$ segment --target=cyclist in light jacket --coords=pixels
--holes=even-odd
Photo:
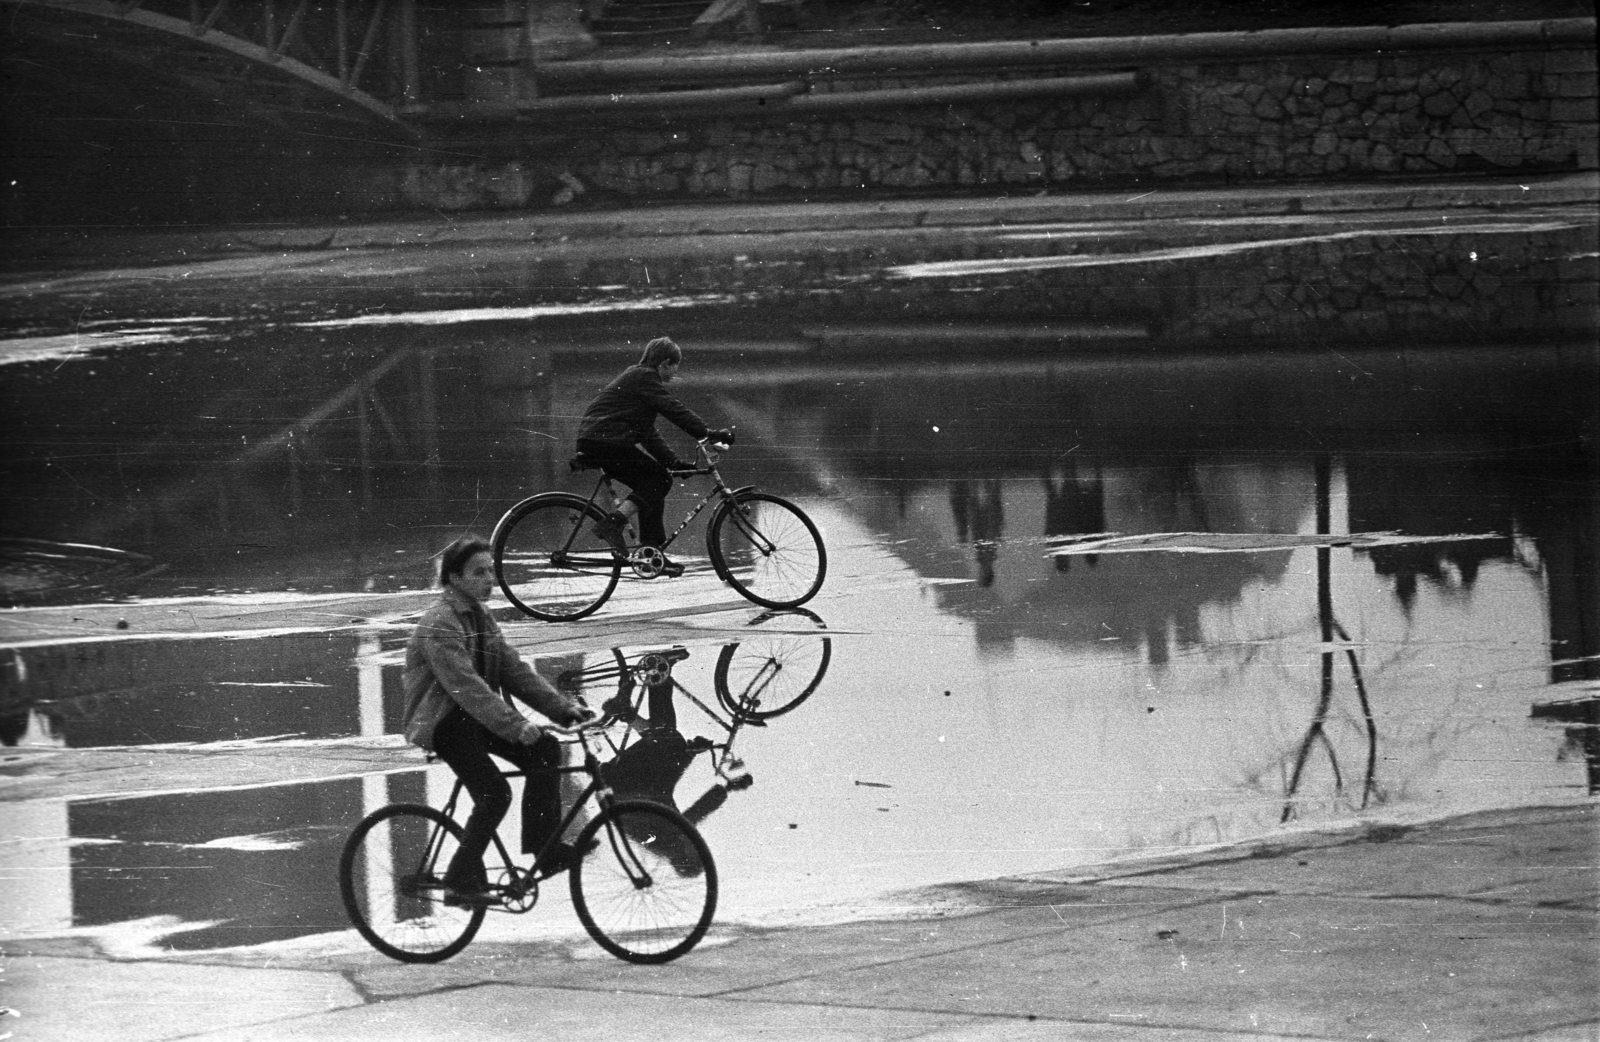
[[[490,753],[525,771],[522,812],[522,852],[540,852],[560,824],[559,776],[548,769],[559,764],[560,751],[554,735],[592,715],[579,700],[559,692],[535,671],[508,645],[484,604],[495,584],[489,543],[479,537],[461,537],[441,552],[438,573],[442,596],[423,615],[407,645],[403,682],[405,696],[404,733],[410,742],[435,753],[457,774],[472,798],[473,809],[465,825],[465,836],[444,877],[447,904],[488,903],[482,857],[511,803],[511,788]],[[509,704],[512,695],[555,723],[555,727],[537,725]],[[570,848],[553,850],[555,871],[570,863],[572,855]]]

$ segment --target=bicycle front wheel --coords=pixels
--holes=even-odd
[[[604,519],[602,512],[584,499],[564,493],[545,493],[524,501],[508,511],[496,527],[491,546],[497,581],[508,600],[526,614],[548,621],[574,621],[595,612],[611,595],[620,577],[623,558],[593,531],[593,523]]]
[[[583,829],[576,848],[587,851],[570,872],[572,904],[587,931],[603,949],[628,962],[653,964],[669,962],[691,950],[706,933],[714,914],[718,891],[717,872],[707,844],[693,825],[676,810],[644,799],[615,801]]]
[[[435,808],[413,804],[394,804],[375,811],[355,826],[344,847],[339,866],[340,892],[349,917],[363,937],[380,952],[401,962],[441,962],[462,950],[475,936],[485,916],[484,907],[461,908],[444,904],[442,877],[462,838],[462,828]]]
[[[769,608],[794,608],[811,599],[821,587],[826,574],[826,550],[817,528],[800,508],[774,495],[749,491],[723,503],[708,527],[708,551],[719,574],[745,598]]]
[[[795,631],[808,622],[820,628],[822,621],[804,610],[779,614],[766,614],[751,622],[752,626],[770,622],[774,631],[758,632],[722,648],[714,672],[715,691],[724,706],[736,717],[749,721],[765,721],[794,709],[817,689],[827,671],[831,658],[831,640],[828,636]]]

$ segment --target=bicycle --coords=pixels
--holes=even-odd
[[[804,608],[762,612],[745,624],[756,631],[721,647],[714,667],[713,685],[718,700],[732,719],[758,724],[793,710],[814,693],[827,672],[831,658],[831,641],[822,618]],[[586,699],[585,687],[614,679],[618,681],[618,697],[624,702],[651,685],[669,681],[699,705],[699,700],[672,676],[672,665],[690,657],[688,649],[677,646],[665,650],[645,652],[631,664],[620,647],[611,649],[613,662],[563,672],[557,679],[558,686]],[[819,631],[816,635],[758,628],[776,620],[786,622],[804,619]]]
[[[690,951],[708,931],[718,898],[718,875],[709,848],[697,829],[681,813],[653,801],[615,798],[590,744],[612,721],[604,719],[580,726],[572,737],[584,752],[581,765],[549,768],[563,774],[587,773],[588,786],[566,813],[559,828],[526,869],[517,866],[497,833],[490,848],[499,856],[500,867],[489,875],[490,904],[446,904],[443,874],[464,835],[453,814],[464,787],[458,779],[444,808],[402,803],[381,807],[359,822],[346,841],[339,864],[340,893],[347,912],[358,931],[375,949],[400,962],[442,962],[463,950],[476,935],[488,911],[524,914],[538,903],[539,885],[560,871],[547,868],[560,840],[592,798],[600,810],[580,831],[574,845],[581,853],[568,870],[572,904],[587,933],[605,950],[624,961],[648,964],[666,963]],[[508,778],[525,773],[507,770]]]
[[[621,505],[611,478],[603,472],[588,498],[569,492],[541,492],[514,505],[499,519],[490,541],[498,584],[509,601],[526,614],[547,621],[575,621],[594,613],[611,597],[626,565],[640,580],[660,577],[665,566],[664,552],[707,506],[715,503],[706,528],[707,552],[716,575],[750,601],[772,609],[794,608],[810,600],[820,589],[826,576],[827,554],[821,535],[809,517],[795,504],[750,486],[729,487],[717,469],[723,445],[702,438],[697,444],[697,463],[673,472],[677,478],[709,477],[713,484],[661,547],[615,548],[593,530],[610,512],[600,505],[603,492],[613,510]],[[568,464],[575,473],[600,467],[580,452]]]
[[[601,705],[605,714],[628,725],[618,740],[608,731],[604,737],[614,755],[605,768],[618,795],[654,800],[677,808],[677,791],[689,765],[707,753],[714,781],[682,814],[696,826],[723,805],[732,793],[748,789],[754,781],[734,746],[739,733],[748,726],[765,728],[771,719],[793,710],[816,690],[828,668],[831,640],[826,636],[768,631],[722,647],[715,669],[716,702],[701,699],[680,680],[676,667],[693,655],[682,645],[643,652],[630,661],[621,648],[612,648],[610,658],[591,666],[568,669],[557,678],[557,686],[581,697],[599,694],[595,689],[616,682],[616,692]],[[684,736],[674,702],[679,699],[699,709],[720,737]],[[824,630],[823,621],[807,611],[762,614],[752,625],[775,618],[805,618]]]

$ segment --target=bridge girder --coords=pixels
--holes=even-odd
[[[209,0],[146,0],[130,3],[101,0],[0,0],[5,42],[3,62],[9,93],[23,92],[53,108],[84,102],[91,110],[112,110],[157,100],[292,134],[377,136],[401,142],[414,136],[398,117],[407,84],[401,68],[415,42],[405,34],[412,7],[409,0],[335,0],[331,3]]]

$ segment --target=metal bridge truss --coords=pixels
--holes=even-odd
[[[0,0],[11,49],[27,57],[32,50],[83,56],[82,67],[116,63],[178,89],[199,90],[241,110],[251,110],[281,124],[378,122],[400,132],[399,113],[416,92],[415,0],[62,0]]]

